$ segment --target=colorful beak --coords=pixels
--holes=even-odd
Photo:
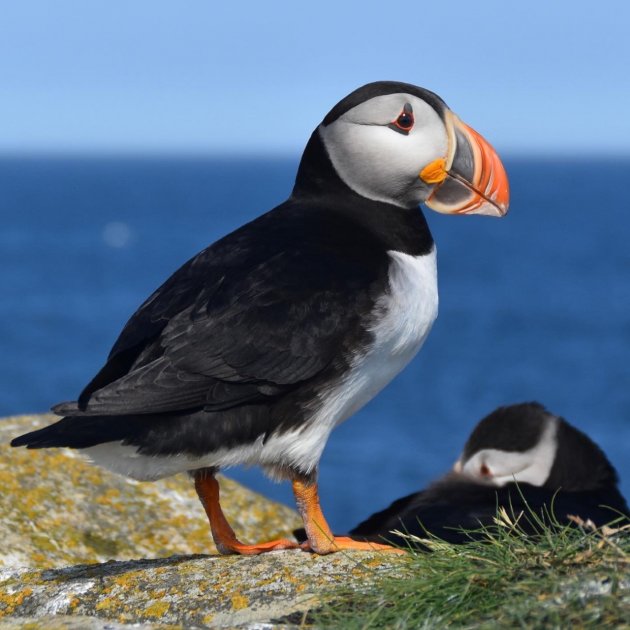
[[[509,202],[509,185],[505,170],[497,154],[488,142],[470,127],[461,122],[457,116],[448,110],[445,117],[449,140],[449,154],[443,159],[439,159],[431,163],[420,172],[419,176],[426,184],[435,184],[435,188],[425,202],[428,207],[440,213],[453,214],[482,214],[501,217],[507,213]]]

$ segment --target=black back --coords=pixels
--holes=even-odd
[[[616,487],[570,492],[558,492],[524,483],[511,483],[501,488],[478,484],[456,476],[448,476],[425,490],[400,499],[384,510],[373,515],[352,529],[350,534],[353,538],[377,541],[387,540],[395,544],[405,546],[410,543],[402,536],[390,533],[394,530],[424,538],[430,533],[445,541],[458,544],[481,538],[482,534],[466,533],[460,530],[478,530],[482,527],[493,528],[498,507],[503,507],[512,518],[520,515],[519,524],[523,532],[534,534],[540,531],[534,514],[547,525],[564,525],[572,523],[568,516],[578,516],[585,520],[589,519],[599,526],[609,523],[622,515],[630,518],[630,511],[624,498]]]
[[[559,418],[557,438],[558,446],[554,462],[545,486],[549,488],[561,488],[567,491],[592,490],[596,491],[601,488],[612,487],[618,485],[618,474],[602,450],[584,433],[571,425],[566,420]]]

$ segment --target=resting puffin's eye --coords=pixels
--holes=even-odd
[[[412,108],[410,104],[406,103],[404,106],[403,110],[396,119],[387,126],[394,130],[407,136],[413,127],[415,122]]]
[[[485,463],[481,465],[480,470],[480,475],[484,477],[488,477],[491,476],[491,472],[488,466]]]

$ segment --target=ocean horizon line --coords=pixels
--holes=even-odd
[[[279,149],[245,151],[220,149],[204,150],[128,150],[123,148],[111,150],[89,150],[85,149],[75,150],[51,149],[33,150],[5,150],[0,148],[0,161],[75,161],[79,160],[94,161],[215,161],[262,160],[287,161],[300,159],[303,150],[294,151]],[[575,150],[565,151],[542,150],[538,151],[524,150],[501,150],[505,160],[512,161],[536,160],[545,161],[558,161],[582,163],[598,160],[630,160],[630,147],[623,152],[616,149],[589,150],[577,155]]]

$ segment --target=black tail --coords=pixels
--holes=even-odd
[[[25,446],[30,449],[48,448],[52,447],[87,448],[105,442],[126,440],[134,436],[134,423],[130,423],[128,417],[101,416],[97,417],[74,417],[70,416],[61,419],[53,424],[17,437],[10,442],[13,447]]]

